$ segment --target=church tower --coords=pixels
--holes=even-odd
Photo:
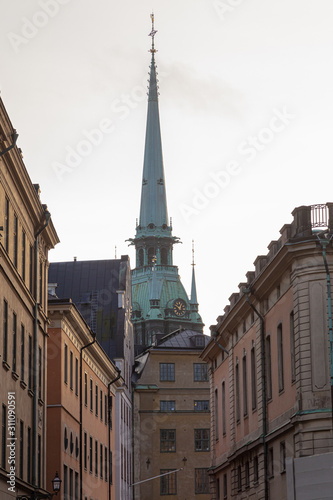
[[[136,266],[132,273],[132,321],[134,326],[135,348],[135,354],[140,353],[156,339],[180,328],[190,329],[202,333],[204,325],[198,312],[198,308],[193,261],[191,299],[190,301],[180,279],[177,266],[173,266],[173,245],[179,242],[179,238],[172,235],[172,225],[168,216],[159,114],[157,76],[155,60],[156,51],[154,41],[157,32],[154,28],[154,16],[152,13],[152,30],[149,35],[152,39],[150,73],[148,95],[148,106],[141,196],[140,217],[137,225],[135,238],[129,240],[136,250]]]

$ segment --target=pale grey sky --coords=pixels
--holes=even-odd
[[[32,181],[41,184],[42,202],[48,205],[61,242],[50,254],[50,261],[114,258],[116,245],[118,255],[129,254],[134,266],[134,253],[124,240],[134,236],[139,209],[147,106],[146,89],[150,59],[150,11],[155,11],[157,62],[160,84],[160,116],[169,213],[173,221],[174,234],[184,242],[174,248],[174,259],[186,288],[190,293],[191,259],[191,239],[195,240],[197,287],[201,315],[208,328],[220,314],[258,255],[267,253],[267,245],[279,236],[280,227],[292,220],[291,212],[295,206],[332,201],[332,172],[333,4],[331,0],[158,0],[152,1],[78,0],[1,0],[2,14],[0,19],[2,68],[0,80],[1,95],[14,126],[20,134],[18,143]]]

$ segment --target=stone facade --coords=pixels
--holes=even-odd
[[[332,203],[321,206],[300,207],[294,210],[294,222],[282,228],[280,240],[270,243],[268,256],[259,256],[255,262],[255,272],[248,273],[248,283],[240,283],[238,295],[233,294],[224,314],[211,329],[213,338],[201,357],[210,364],[212,454],[211,487],[212,499],[228,498],[287,499],[287,485],[286,460],[333,452],[331,387],[330,380],[330,346],[327,279],[333,268],[332,232],[333,228]],[[318,211],[326,215],[318,222]]]
[[[0,391],[2,419],[0,483],[0,499],[12,498],[16,495],[31,494],[35,491],[42,493],[53,488],[51,484],[46,483],[46,411],[47,397],[46,392],[47,302],[48,253],[59,241],[46,206],[41,203],[39,186],[33,185],[23,162],[20,150],[15,146],[9,149],[13,142],[15,133],[3,103],[0,98],[0,224],[1,228],[0,251],[0,280],[1,352],[2,360],[1,387]],[[6,446],[9,442],[8,425],[14,422],[15,426],[15,493],[7,489],[11,486],[7,483],[11,465],[11,450]]]

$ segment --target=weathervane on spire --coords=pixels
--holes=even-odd
[[[155,48],[154,47],[154,38],[157,32],[158,31],[154,29],[154,13],[151,13],[150,18],[151,16],[152,24],[152,29],[149,35],[147,35],[152,37],[152,48],[150,50],[151,53],[153,53],[157,52]]]
[[[194,257],[194,240],[192,240],[192,266],[195,266]]]

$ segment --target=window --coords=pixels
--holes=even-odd
[[[225,385],[225,381],[223,381],[222,384],[222,429],[223,435],[226,435],[226,402]]]
[[[42,298],[43,300],[43,266],[42,262],[40,262],[39,271],[39,302],[41,306],[43,302]]]
[[[17,339],[17,317],[15,313],[13,313],[13,342],[12,361],[12,371],[16,373],[16,359]]]
[[[202,335],[197,335],[195,338],[195,346],[198,347],[204,347],[205,343],[205,337]]]
[[[94,380],[90,379],[90,411],[93,412],[93,381]]]
[[[194,363],[194,381],[208,381],[208,368],[206,363]]]
[[[104,454],[104,477],[106,482],[107,480],[107,469],[108,471],[107,458],[108,454],[107,452],[107,448],[105,445]]]
[[[163,412],[170,412],[175,411],[175,402],[174,400],[166,401],[162,401],[164,400],[160,401],[160,411]]]
[[[19,429],[20,434],[19,437],[20,441],[19,460],[19,476],[22,480],[23,478],[23,468],[24,440],[24,427],[23,422],[24,421],[20,420],[20,431]]]
[[[68,446],[68,436],[67,427],[65,427],[64,430],[64,449],[67,450]]]
[[[93,467],[93,440],[92,436],[90,436],[89,445],[89,450],[90,466],[89,471],[92,475]]]
[[[4,300],[3,305],[3,361],[7,363],[8,349],[8,304],[6,300]]]
[[[32,428],[28,427],[27,438],[27,482],[31,483],[31,429]]]
[[[195,494],[208,494],[209,492],[209,488],[208,469],[206,468],[199,468],[195,469]]]
[[[241,466],[239,465],[237,469],[237,489],[238,491],[242,491],[242,475]]]
[[[227,474],[224,474],[223,477],[223,497],[224,499],[227,498],[228,494],[227,485]]]
[[[87,374],[85,371],[84,378],[84,403],[87,408],[88,397],[87,393],[88,389],[87,384],[88,386],[87,379]]]
[[[25,281],[26,275],[26,235],[24,231],[22,233],[22,264],[21,262],[22,268],[22,277],[23,281]]]
[[[250,470],[249,461],[246,461],[245,464],[245,488],[249,488],[250,486]]]
[[[1,467],[6,470],[6,413],[7,409],[5,405],[3,403],[2,406],[2,433],[1,452]]]
[[[37,484],[40,488],[41,484],[41,435],[38,435],[37,446]]]
[[[18,259],[18,219],[16,215],[17,214],[14,214],[14,218],[13,235],[13,262],[15,267],[17,267]]]
[[[164,453],[169,452],[175,452],[176,450],[176,430],[174,429],[160,429],[160,452]]]
[[[21,381],[24,381],[24,371],[25,363],[24,365],[25,359],[25,328],[23,324],[21,324],[21,371]]]
[[[252,410],[255,410],[257,405],[257,401],[256,378],[256,366],[255,351],[255,347],[253,346],[251,350],[251,392],[252,406]]]
[[[215,419],[214,417],[215,425],[215,437],[217,441],[219,438],[219,415],[218,417],[219,409],[218,395],[218,391],[216,388],[214,393],[215,401]]]
[[[33,246],[30,245],[29,258],[29,289],[32,294],[33,288],[33,250]]]
[[[70,351],[70,369],[69,373],[70,379],[70,390],[73,390],[73,353],[74,352]]]
[[[38,392],[39,398],[41,401],[42,397],[42,350],[40,346],[38,349]]]
[[[201,452],[205,452],[210,450],[210,430],[208,429],[195,429],[194,431],[195,445],[195,451]]]
[[[160,363],[160,381],[175,381],[175,364],[173,363]]]
[[[107,423],[108,407],[107,399],[107,395],[105,393],[104,400],[104,421],[106,425]]]
[[[112,484],[113,482],[113,459],[112,452],[110,449],[109,456],[109,483]]]
[[[75,358],[75,395],[78,396],[78,385],[79,379],[78,375],[79,369],[79,365],[78,358]]]
[[[176,495],[177,493],[177,473],[175,472],[171,472],[175,469],[161,469],[160,472],[161,477],[160,478],[160,494],[163,495]]]
[[[195,400],[194,403],[194,410],[197,411],[209,411],[209,400]]]
[[[32,338],[33,337],[29,336],[28,351],[29,356],[28,359],[28,389],[31,390],[32,390]]]
[[[286,471],[286,449],[285,442],[280,442],[280,471],[281,473]]]
[[[268,477],[270,478],[274,477],[274,466],[273,468],[274,461],[273,452],[273,448],[270,448],[268,451]]]
[[[104,391],[100,390],[100,418],[102,422],[103,420],[103,392]]]
[[[98,474],[98,442],[99,441],[95,440],[95,475],[97,478]]]
[[[64,349],[64,381],[66,385],[68,382],[68,348],[67,344],[65,344]]]
[[[242,361],[243,389],[243,413],[244,417],[247,416],[248,412],[248,401],[247,382],[247,362],[246,355],[244,355]]]
[[[294,319],[294,313],[293,310],[290,314],[290,343],[291,363],[291,382],[295,382],[296,378],[295,359],[295,340]]]
[[[238,424],[240,421],[240,391],[239,372],[239,365],[237,361],[235,369],[235,389],[236,395],[235,393],[236,403],[236,420]]]
[[[267,398],[270,399],[272,398],[272,373],[271,368],[272,370],[271,363],[271,340],[270,335],[267,335],[266,340],[265,346],[266,356],[266,375],[267,381],[266,379],[267,391]]]
[[[75,472],[75,500],[79,500],[79,476],[78,472]]]
[[[216,496],[217,500],[220,500],[221,496],[220,498],[220,482],[219,478],[216,478]]]
[[[259,469],[258,456],[255,456],[253,460],[253,480],[254,484],[258,483],[259,479]]]
[[[284,389],[284,372],[283,351],[283,331],[282,324],[280,323],[277,328],[277,343],[278,365],[278,376],[279,392],[282,392]]]
[[[103,444],[100,444],[100,478],[103,479]]]
[[[69,500],[72,500],[73,498],[73,492],[74,488],[73,481],[73,470],[71,467],[69,470]]]
[[[95,415],[98,416],[98,386],[96,383],[95,388]]]
[[[63,480],[64,496],[64,500],[68,500],[68,468],[65,464],[64,466],[64,475]]]
[[[84,433],[84,469],[87,470],[87,434],[85,430]]]
[[[8,254],[9,248],[9,201],[6,197],[5,204],[5,244],[5,248]]]

